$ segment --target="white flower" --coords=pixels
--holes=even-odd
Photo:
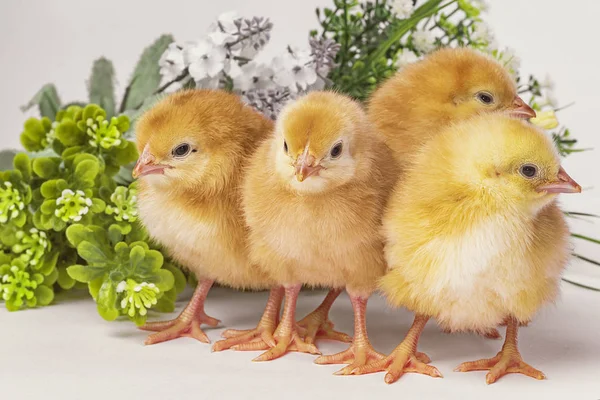
[[[287,51],[281,56],[274,59],[272,63],[275,72],[274,79],[275,83],[283,87],[288,87],[292,92],[296,92],[300,90],[305,90],[317,81],[317,74],[315,70],[315,66],[309,51],[294,48]]]
[[[213,89],[219,89],[221,81],[222,75],[220,75],[213,78],[209,77],[195,81],[196,88]]]
[[[271,79],[273,75],[273,69],[263,64],[259,64],[255,62],[250,62],[240,67],[232,66],[231,73],[233,80],[233,88],[242,91],[246,91],[252,89],[268,89],[274,87],[274,83]]]
[[[189,66],[189,72],[195,81],[200,81],[206,78],[215,78],[223,71],[227,71],[229,62],[227,58],[227,50],[222,46],[215,45],[210,38],[205,38],[193,43],[191,43],[184,48],[184,57],[185,61]]]
[[[516,75],[521,63],[520,58],[516,54],[514,50],[510,48],[507,48],[503,51],[497,51],[496,58],[511,74]]]
[[[419,58],[413,51],[406,49],[402,49],[404,50],[399,51],[397,55],[396,63],[395,64],[398,69],[402,68],[409,64],[413,63],[419,60]]]
[[[434,38],[433,34],[428,30],[419,29],[413,32],[412,37],[412,41],[415,48],[417,50],[421,53],[427,53],[435,49]]]
[[[186,66],[184,59],[183,51],[182,47],[175,43],[171,43],[166,50],[162,55],[159,61],[160,71],[163,81],[167,82],[172,80],[181,75]]]
[[[545,88],[549,90],[553,90],[555,86],[555,84],[551,77],[547,74],[542,82],[540,83],[542,88]]]
[[[489,25],[484,22],[479,22],[474,25],[474,29],[471,37],[474,41],[486,43],[490,43],[494,41],[494,35]]]
[[[487,12],[489,9],[489,5],[486,0],[471,0],[471,4],[478,9],[483,12]]]
[[[414,10],[414,6],[412,0],[395,0],[392,4],[392,8],[395,13],[397,18],[401,19],[405,19],[409,18],[412,14]]]
[[[232,34],[238,31],[235,21],[242,17],[236,11],[231,11],[220,14],[217,18],[218,23],[224,32],[227,33]]]

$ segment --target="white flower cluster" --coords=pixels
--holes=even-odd
[[[305,49],[288,47],[284,53],[265,65],[252,60],[256,55],[269,41],[272,24],[266,19],[257,17],[246,19],[239,17],[233,12],[220,15],[205,37],[197,41],[183,44],[172,43],[162,56],[159,62],[163,85],[172,81],[169,90],[177,90],[192,79],[197,88],[221,88],[231,81],[233,90],[243,95],[244,100],[273,118],[284,102],[300,93],[325,87],[325,77],[335,65],[333,60],[340,46],[330,40],[311,40],[310,47]],[[270,104],[273,100],[279,104]]]
[[[405,19],[409,18],[412,14],[414,10],[413,0],[394,0],[391,5],[394,12],[397,18],[401,19]]]

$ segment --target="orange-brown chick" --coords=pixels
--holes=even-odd
[[[196,274],[199,284],[190,303],[177,319],[162,323],[147,324],[143,329],[159,331],[149,337],[146,343],[151,344],[187,335],[208,343],[208,338],[199,327],[202,322],[215,326],[219,321],[204,314],[204,300],[214,281],[238,289],[257,289],[270,287],[271,281],[250,263],[246,248],[248,230],[243,219],[240,184],[245,165],[259,144],[273,130],[272,122],[242,102],[239,97],[222,91],[200,90],[189,90],[170,95],[144,114],[137,125],[136,140],[141,155],[133,173],[139,180],[138,208],[141,220],[152,238],[162,245],[171,257]]]
[[[370,98],[368,109],[369,118],[386,140],[400,166],[407,165],[422,144],[453,122],[460,121],[478,114],[492,112],[508,112],[517,117],[524,118],[535,117],[535,112],[518,96],[515,81],[504,67],[491,57],[475,50],[464,48],[446,48],[432,53],[420,61],[407,66],[381,85]]]
[[[354,343],[349,350],[337,356],[323,357],[316,361],[323,363],[343,362],[358,366],[380,355],[373,350],[367,339],[364,316],[367,299],[385,270],[382,239],[379,228],[383,208],[395,177],[390,151],[372,129],[362,108],[347,97],[330,92],[312,92],[283,109],[271,138],[264,142],[254,156],[245,179],[243,200],[246,219],[251,231],[249,238],[251,259],[277,282],[285,287],[286,297],[284,313],[276,335],[277,346],[261,356],[257,360],[268,360],[281,356],[292,346],[300,350],[315,353],[317,349],[299,338],[294,326],[296,298],[302,284],[335,288],[346,288],[353,302],[356,318]]]
[[[477,117],[449,128],[423,146],[412,165],[391,196],[383,221],[386,240],[385,254],[390,270],[381,281],[380,287],[392,305],[407,308],[416,314],[413,326],[400,346],[387,358],[355,372],[360,373],[387,370],[386,382],[391,383],[407,371],[442,376],[435,368],[417,360],[415,354],[418,338],[428,319],[434,317],[441,326],[451,331],[486,331],[507,321],[507,335],[502,351],[492,359],[462,364],[458,371],[489,369],[486,383],[492,383],[506,373],[515,372],[542,379],[545,375],[523,362],[517,348],[516,340],[518,324],[528,322],[545,303],[553,301],[557,296],[561,274],[570,256],[569,233],[562,213],[556,203],[556,193],[575,193],[582,190],[563,170],[553,142],[548,136],[528,123],[500,115]]]

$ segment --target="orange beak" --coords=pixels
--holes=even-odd
[[[164,174],[164,170],[167,168],[171,168],[170,166],[156,163],[156,159],[151,153],[148,145],[146,145],[135,166],[132,172],[133,179],[137,179],[139,177],[152,174]]]
[[[303,182],[307,178],[311,176],[317,175],[319,171],[324,168],[320,165],[314,165],[316,160],[314,156],[310,155],[306,152],[299,156],[296,162],[296,177],[299,182]]]
[[[512,109],[510,109],[510,115],[518,118],[527,119],[536,117],[536,112],[526,103],[517,95],[514,100]]]
[[[543,191],[549,193],[580,193],[582,190],[581,186],[572,179],[565,171],[561,166],[557,175],[557,180],[548,184],[538,187],[537,189],[538,193]]]

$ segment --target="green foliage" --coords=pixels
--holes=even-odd
[[[52,84],[48,84],[43,86],[30,101],[30,102],[21,108],[22,111],[26,111],[33,107],[37,106],[42,117],[45,117],[53,120],[55,118],[56,114],[60,108],[61,103],[55,86]]]
[[[106,111],[106,114],[110,117],[115,114],[115,101],[114,86],[115,74],[112,62],[103,57],[94,62],[91,75],[89,82],[89,99],[90,103],[97,104]]]
[[[150,248],[148,244],[142,241],[128,242],[124,236],[113,236],[100,226],[75,224],[67,229],[66,235],[71,245],[75,247],[79,255],[87,264],[69,266],[67,270],[69,276],[77,281],[87,283],[91,294],[97,302],[99,314],[107,320],[114,320],[120,315],[126,315],[138,325],[145,323],[147,310],[158,303],[167,291],[175,290],[175,276],[169,269],[163,268],[163,255],[158,251]]]
[[[158,61],[167,48],[174,40],[171,35],[163,35],[156,40],[153,44],[144,50],[132,76],[129,84],[126,89],[124,98],[121,105],[121,112],[128,110],[139,109],[148,98],[155,93],[159,86],[161,78]]]

